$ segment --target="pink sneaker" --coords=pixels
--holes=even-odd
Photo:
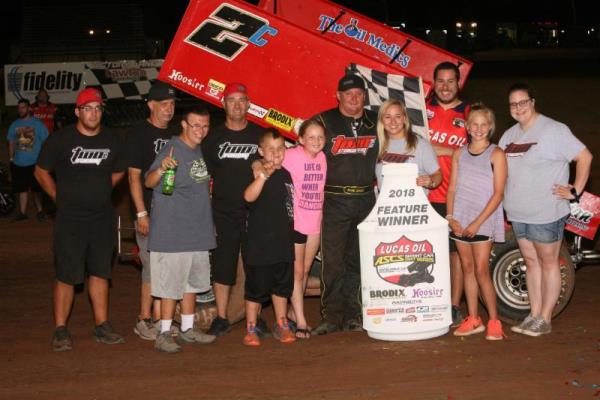
[[[485,338],[488,340],[503,340],[504,337],[506,337],[504,334],[501,321],[496,319],[497,320],[489,320],[487,326],[487,333]]]

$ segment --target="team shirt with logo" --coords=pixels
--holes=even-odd
[[[210,178],[200,145],[192,149],[177,136],[173,136],[168,145],[163,147],[148,170],[153,170],[159,167],[162,161],[169,153],[173,146],[173,156],[178,162],[175,177],[175,188],[171,195],[162,194],[162,186],[160,182],[154,189],[151,212],[151,227],[149,235],[149,250],[159,252],[182,252],[205,251],[212,249],[216,246],[211,208],[209,196],[209,184]]]
[[[466,145],[468,136],[466,129],[466,118],[470,109],[465,101],[453,108],[445,110],[437,101],[434,96],[426,104],[429,129],[430,144],[455,149]],[[442,182],[437,188],[429,191],[429,201],[437,203],[445,203],[449,184],[452,161],[452,156],[439,156],[438,161],[442,175]]]
[[[250,265],[271,265],[284,262],[292,263],[294,259],[294,251],[293,230],[294,218],[293,195],[294,189],[291,176],[286,169],[282,168],[273,173],[265,183],[257,200],[249,204],[249,212],[247,224],[247,231],[243,249],[244,261]]]
[[[141,170],[141,176],[144,177],[150,166],[155,159],[157,155],[168,142],[172,136],[177,135],[178,131],[176,126],[172,124],[165,129],[158,128],[152,124],[147,120],[145,120],[128,131],[127,141],[129,162],[129,167],[135,168]],[[150,210],[152,195],[152,190],[143,186],[143,199],[146,210]]]
[[[326,143],[323,151],[327,159],[327,173],[326,184],[336,186],[373,186],[375,179],[375,167],[378,149],[378,143],[375,128],[376,115],[367,109],[359,120],[342,115],[337,107],[322,113],[315,117],[323,122],[326,128]]]
[[[543,224],[555,221],[570,213],[569,201],[557,198],[552,192],[553,184],[567,185],[569,181],[569,164],[586,146],[576,138],[565,124],[558,122],[543,115],[539,115],[533,124],[527,131],[523,131],[518,123],[507,130],[499,141],[499,147],[505,151],[508,163],[508,177],[505,188],[504,208],[510,221],[534,224]]]
[[[19,119],[15,121],[10,125],[7,136],[7,140],[14,143],[14,151],[13,164],[22,167],[30,166],[35,164],[42,148],[42,144],[48,137],[48,131],[44,124],[39,119],[30,117],[26,119]]]
[[[326,158],[323,152],[319,152],[314,158],[308,155],[301,145],[286,150],[283,165],[291,175],[295,189],[294,196],[294,229],[299,232],[306,235],[314,234],[318,234],[321,229],[322,210],[324,198],[324,188],[327,171],[327,165]]]
[[[96,218],[105,218],[111,215],[112,211],[111,195],[112,191],[112,174],[125,171],[126,166],[123,145],[117,134],[103,127],[96,136],[85,136],[73,125],[51,135],[43,146],[37,165],[44,169],[56,173],[56,194],[57,216],[77,220],[88,220]]]
[[[258,138],[262,129],[249,121],[247,125],[243,130],[235,131],[228,128],[223,124],[211,131],[201,144],[209,172],[213,179],[213,189],[212,198],[213,206],[220,210],[232,210],[246,207],[243,197],[244,190],[253,180],[251,165],[258,155]]]
[[[421,137],[417,137],[417,142],[415,148],[409,152],[406,148],[407,144],[405,139],[390,139],[387,151],[382,155],[381,159],[376,166],[376,171],[378,186],[381,189],[383,180],[382,171],[383,164],[394,163],[410,163],[417,164],[419,176],[432,174],[438,170],[439,166],[436,155],[430,143]],[[428,193],[427,189],[423,188],[426,194]]]

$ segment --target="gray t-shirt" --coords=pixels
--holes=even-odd
[[[512,221],[533,224],[547,224],[570,214],[569,200],[559,199],[552,192],[553,184],[567,185],[569,181],[569,163],[585,148],[584,144],[575,137],[566,125],[540,114],[532,126],[525,133],[517,123],[505,132],[499,142],[499,146],[505,151],[508,163],[508,176],[505,188],[504,206],[508,219]]]
[[[161,162],[169,153],[170,149],[174,148],[173,156],[178,162],[175,178],[175,189],[171,195],[162,194],[162,181],[154,189],[151,212],[151,227],[149,237],[149,250],[161,252],[182,252],[205,251],[216,247],[216,243],[209,194],[209,183],[210,179],[200,146],[192,149],[183,142],[177,136],[173,136],[169,142],[161,150],[148,170],[151,171],[159,167]]]
[[[376,176],[379,189],[382,187],[382,168],[383,164],[392,163],[413,163],[418,165],[418,175],[432,174],[438,170],[439,166],[436,155],[430,143],[419,136],[415,148],[410,152],[406,151],[406,139],[390,139],[388,148],[376,165]],[[423,188],[427,196],[428,190]]]

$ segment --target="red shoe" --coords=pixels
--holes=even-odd
[[[460,325],[454,332],[454,336],[466,336],[482,332],[486,329],[485,328],[480,317],[475,318],[469,315],[468,317],[464,319]]]
[[[295,342],[296,338],[294,334],[290,328],[286,318],[282,318],[274,324],[273,333],[273,337],[281,342],[281,343],[288,344]]]
[[[501,321],[496,319],[497,320],[489,320],[487,326],[487,333],[485,338],[488,340],[501,340],[506,337],[506,336],[503,331]]]
[[[252,325],[247,327],[247,333],[243,339],[243,344],[247,346],[255,347],[260,346],[260,339],[257,333],[254,325]]]

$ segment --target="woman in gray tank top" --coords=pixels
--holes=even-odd
[[[486,340],[502,340],[504,336],[502,325],[497,316],[496,295],[489,273],[489,260],[493,241],[504,242],[504,223],[502,205],[503,193],[507,175],[507,165],[504,153],[501,149],[489,142],[495,126],[495,119],[492,110],[481,104],[473,104],[467,119],[467,130],[469,134],[469,142],[468,146],[455,150],[453,157],[451,175],[447,198],[447,217],[451,231],[451,238],[455,240],[460,258],[463,272],[465,293],[469,315],[453,333],[457,336],[465,336],[483,332],[485,328],[481,319],[478,315],[478,292],[481,291],[489,316],[487,327]]]

